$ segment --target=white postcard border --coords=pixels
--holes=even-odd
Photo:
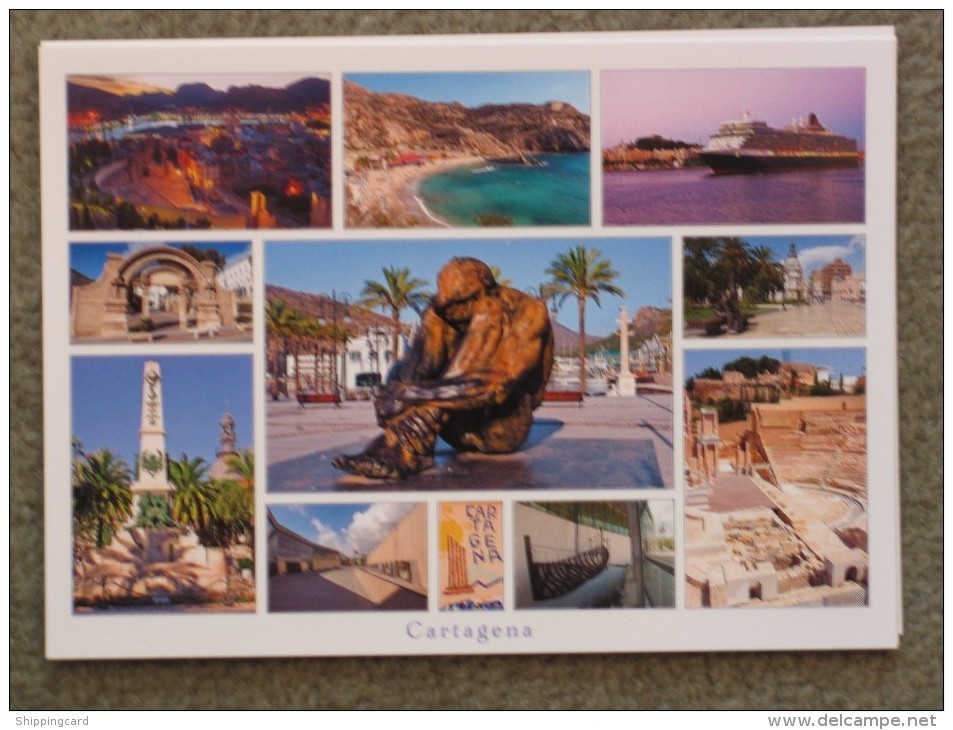
[[[57,659],[415,654],[847,649],[894,648],[901,630],[895,241],[896,117],[896,46],[892,28],[830,28],[808,30],[288,39],[45,43],[41,48],[40,87],[44,323],[45,517],[47,657]],[[399,240],[413,238],[540,238],[575,235],[582,239],[664,236],[672,239],[676,403],[681,403],[684,349],[725,348],[721,343],[694,343],[682,338],[679,313],[680,240],[689,235],[776,235],[790,233],[861,233],[866,237],[867,335],[837,345],[867,348],[870,604],[862,608],[685,608],[684,603],[684,501],[679,444],[675,444],[675,490],[546,492],[546,498],[674,499],[677,543],[676,608],[646,611],[514,610],[511,559],[506,564],[505,612],[441,613],[433,596],[427,612],[268,614],[264,507],[273,502],[427,501],[430,530],[436,529],[436,504],[467,499],[503,500],[506,554],[513,555],[513,504],[542,496],[534,491],[285,495],[265,493],[263,258],[264,241]],[[332,87],[332,228],[326,230],[188,231],[187,241],[251,240],[256,263],[254,345],[166,347],[70,345],[68,329],[68,249],[69,243],[172,240],[170,231],[70,231],[67,222],[66,77],[70,74],[187,72],[247,73],[304,71],[330,75]],[[254,436],[257,459],[257,608],[254,614],[80,616],[72,613],[70,547],[70,361],[74,355],[169,355],[178,354],[251,354],[254,365]],[[837,65],[866,68],[866,220],[857,225],[683,226],[605,226],[602,222],[600,72],[619,69],[832,67]],[[591,226],[558,228],[402,230],[357,230],[344,228],[341,79],[349,71],[589,70],[591,94]],[[831,339],[798,339],[798,348],[831,348]],[[731,347],[763,347],[774,343],[732,340]],[[675,408],[674,434],[680,434],[680,408]],[[431,589],[437,556],[430,550]]]

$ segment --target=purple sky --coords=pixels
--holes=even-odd
[[[253,84],[271,88],[285,88],[295,82],[305,78],[317,78],[330,79],[329,73],[302,73],[149,73],[130,75],[82,75],[70,76],[68,81],[82,85],[101,89],[105,81],[111,89],[117,86],[127,86],[132,93],[142,93],[146,88],[174,91],[183,84],[205,83],[217,90],[224,91],[233,86],[241,87]]]
[[[755,119],[776,127],[789,126],[794,118],[806,118],[812,112],[833,132],[856,139],[860,148],[864,148],[865,73],[863,68],[812,69],[738,69],[716,70],[616,71],[603,73],[601,80],[603,115],[602,145],[608,147],[640,137],[657,134],[691,143],[705,143],[724,121],[739,119],[745,109]]]

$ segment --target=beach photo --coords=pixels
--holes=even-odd
[[[602,118],[603,218],[608,225],[751,224],[760,223],[862,223],[865,219],[865,70],[861,68],[771,68],[639,71],[608,71],[601,74]]]
[[[517,502],[514,507],[516,545],[515,574],[517,609],[606,608],[673,608],[675,604],[675,556],[674,503],[670,500],[641,500],[625,502]]]
[[[551,238],[506,240],[424,240],[293,243],[265,242],[266,412],[268,486],[269,492],[449,489],[671,488],[673,479],[671,240],[667,238]]]
[[[151,358],[131,357],[73,357],[72,362],[72,503],[73,603],[76,613],[254,611],[255,602],[254,508],[255,482],[253,438],[251,357],[245,356],[176,356]]]
[[[268,611],[273,612],[337,611],[422,611],[427,609],[428,572],[427,537],[427,503],[400,503],[378,502],[353,504],[275,504],[268,508]]]
[[[865,237],[861,235],[805,236],[782,236],[710,237],[687,237],[683,240],[684,332],[686,337],[862,337],[865,333],[866,298]]]
[[[460,72],[345,74],[344,86],[345,222],[350,228],[532,226],[582,226],[590,223],[590,156],[589,73],[561,71],[557,72]]]
[[[504,608],[503,574],[504,562],[503,502],[439,502],[438,548],[439,552],[440,582],[439,611],[500,610]]]
[[[67,77],[69,193],[69,224],[70,230],[316,228],[330,228],[331,109],[329,75],[316,74],[142,74],[130,75],[74,75]]]
[[[252,341],[252,292],[253,272],[250,242],[191,243],[141,242],[71,244],[69,250],[70,281],[69,314],[71,342],[78,344],[140,342],[165,344],[204,341],[219,343]]]
[[[868,552],[866,353],[862,348],[834,349],[716,350],[685,352],[685,460],[686,602],[689,607],[762,606],[864,606],[868,595]]]

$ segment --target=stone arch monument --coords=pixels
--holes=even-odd
[[[219,285],[216,279],[216,268],[213,262],[198,260],[182,250],[169,246],[158,245],[134,251],[129,254],[109,253],[99,278],[89,283],[73,286],[71,294],[71,333],[74,338],[89,337],[126,337],[129,333],[130,304],[134,293],[141,292],[140,315],[150,317],[150,290],[154,287],[162,287],[175,294],[171,298],[177,312],[180,330],[194,327],[195,334],[214,334],[220,327],[234,324],[237,312],[237,300],[235,294]]]

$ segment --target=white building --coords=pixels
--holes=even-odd
[[[251,252],[249,251],[226,262],[225,266],[222,271],[218,273],[216,279],[219,285],[228,290],[234,291],[239,297],[244,298],[250,297],[252,292],[252,267]]]
[[[347,392],[359,391],[384,382],[394,362],[392,354],[392,326],[389,319],[363,312],[359,322],[349,318],[344,323],[351,335],[347,342],[339,343],[337,351],[337,374],[338,388]],[[296,379],[296,369],[295,354],[288,354],[286,361],[286,370],[289,380],[293,383],[299,380],[302,390],[326,390],[333,377],[331,366],[334,354],[326,351],[316,356],[305,349],[298,354],[300,365],[300,379]],[[398,342],[398,359],[403,357],[411,341],[414,330],[404,323]],[[371,317],[379,322],[368,322]]]
[[[783,261],[784,276],[784,300],[791,301],[802,301],[804,298],[804,284],[803,269],[799,259],[797,256],[794,241],[791,240],[788,257]]]

